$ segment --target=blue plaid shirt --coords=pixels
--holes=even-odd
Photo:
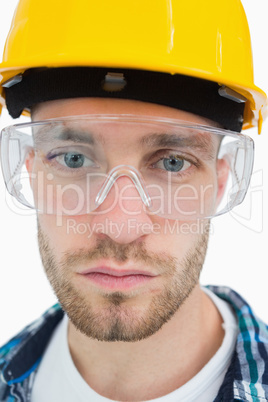
[[[249,305],[234,291],[226,287],[209,286],[208,288],[220,297],[230,303],[237,315],[239,330],[236,346],[232,361],[218,394],[214,402],[246,401],[259,402],[268,401],[268,328],[262,321],[255,317]],[[60,306],[57,304],[51,308],[39,319],[27,327],[0,349],[0,402],[30,402],[33,384],[38,367],[45,349],[52,333],[64,314]]]

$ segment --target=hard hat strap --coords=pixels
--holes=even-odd
[[[176,74],[174,75],[164,73],[140,70],[124,69],[79,67],[69,67],[65,68],[56,68],[32,69],[28,70],[17,80],[8,83],[5,87],[7,108],[13,118],[19,117],[24,109],[31,109],[35,104],[51,100],[84,97],[90,97],[124,99],[136,100],[168,106],[195,114],[217,122],[222,127],[229,130],[240,132],[243,124],[244,102],[239,103],[220,95],[219,90],[220,86],[216,83],[198,78]]]

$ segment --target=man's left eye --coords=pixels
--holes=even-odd
[[[170,155],[169,157],[161,158],[154,166],[157,168],[165,170],[169,172],[179,172],[184,170],[191,166],[191,163],[180,157],[175,155]]]

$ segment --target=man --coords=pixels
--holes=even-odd
[[[130,401],[158,400],[169,401],[198,401],[267,400],[267,332],[265,326],[254,317],[249,306],[239,295],[227,288],[200,288],[199,278],[206,252],[211,218],[229,211],[243,201],[249,182],[253,160],[253,141],[239,133],[243,127],[258,125],[259,129],[267,112],[267,97],[252,81],[250,41],[246,20],[239,0],[230,0],[220,5],[208,0],[206,9],[197,1],[189,3],[170,1],[124,3],[120,1],[97,4],[83,0],[63,5],[52,1],[40,2],[20,0],[0,69],[2,98],[12,117],[17,118],[22,112],[31,113],[32,123],[10,127],[3,131],[1,149],[3,172],[8,190],[20,203],[37,210],[39,248],[46,273],[60,303],[47,311],[43,317],[29,326],[0,349],[1,366],[0,401],[96,401],[107,400]]]

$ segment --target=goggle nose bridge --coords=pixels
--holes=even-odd
[[[126,176],[130,178],[134,184],[142,200],[146,207],[150,208],[152,203],[144,182],[138,170],[131,166],[127,165],[119,165],[112,169],[107,176],[100,190],[97,195],[95,202],[97,207],[103,203],[109,192],[116,181],[119,177]]]

